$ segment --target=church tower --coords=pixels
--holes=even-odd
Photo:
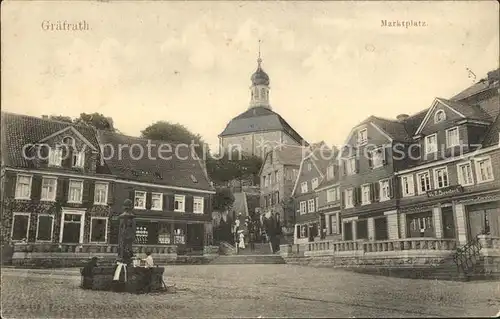
[[[260,39],[259,41],[259,50],[257,62],[258,64],[257,69],[251,77],[252,86],[250,87],[251,93],[251,98],[250,102],[249,109],[257,107],[261,107],[271,109],[269,102],[269,94],[270,86],[269,88],[270,81],[269,76],[265,73],[261,65],[262,63],[260,45]]]

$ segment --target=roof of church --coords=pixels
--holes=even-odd
[[[227,136],[247,133],[269,131],[283,131],[290,135],[294,140],[301,144],[303,143],[307,146],[307,142],[283,119],[280,115],[265,107],[255,107],[245,111],[234,118],[230,121],[224,130],[219,136]]]

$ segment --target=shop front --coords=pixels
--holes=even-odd
[[[202,252],[204,246],[210,244],[206,242],[205,228],[209,228],[210,221],[176,220],[178,219],[155,219],[136,217],[136,229],[135,244],[140,245],[176,245],[178,254],[189,252]],[[117,244],[119,222],[115,220],[112,224],[111,229],[112,237],[111,244]]]

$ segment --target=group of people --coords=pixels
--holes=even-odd
[[[94,274],[94,270],[98,265],[98,257],[94,256],[87,262],[81,270],[81,274],[83,278],[82,284],[82,288],[89,289],[92,287],[92,279]],[[127,281],[127,265],[122,260],[118,260],[115,266],[114,271],[113,282],[123,283]],[[156,267],[152,256],[150,252],[146,252],[146,258],[142,259],[139,259],[140,263],[133,263],[133,267],[141,266],[145,268],[151,268]],[[142,265],[139,264],[142,262]]]

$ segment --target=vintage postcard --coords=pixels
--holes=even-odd
[[[1,102],[0,169],[1,221],[1,309],[3,318],[204,318],[491,317],[500,315],[500,131],[499,2],[493,1],[9,1],[1,2]]]

